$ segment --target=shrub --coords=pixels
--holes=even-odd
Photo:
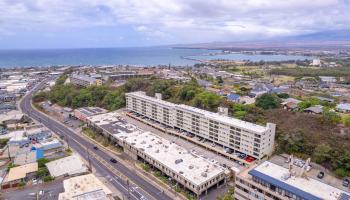
[[[265,93],[256,99],[256,106],[257,106],[266,110],[267,109],[273,109],[279,107],[280,102],[281,102],[280,98],[276,95],[275,94],[271,94]]]
[[[340,177],[344,177],[349,176],[349,172],[345,169],[343,168],[339,168],[335,170],[335,172],[336,176]]]
[[[43,179],[44,182],[48,182],[54,180],[54,177],[49,175],[50,176],[45,176]]]
[[[45,164],[49,162],[49,160],[45,158],[41,158],[37,160],[38,164],[38,168],[46,167],[45,166]]]
[[[344,117],[344,123],[346,126],[350,126],[350,115],[348,115]]]

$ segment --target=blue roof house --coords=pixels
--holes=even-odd
[[[227,100],[229,101],[238,103],[240,100],[240,95],[233,93],[229,93],[231,94],[227,95]]]

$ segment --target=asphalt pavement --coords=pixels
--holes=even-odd
[[[64,137],[64,138],[71,148],[81,155],[86,160],[90,160],[92,165],[97,173],[107,178],[113,186],[117,188],[122,193],[125,198],[134,199],[140,199],[144,200],[148,199],[171,200],[169,196],[162,192],[162,189],[155,186],[136,174],[130,169],[119,162],[114,164],[109,161],[111,157],[109,154],[101,150],[93,150],[94,144],[83,137],[75,133],[63,124],[46,116],[46,115],[36,110],[32,106],[31,101],[33,94],[44,86],[45,82],[44,80],[25,96],[20,103],[20,107],[22,111],[32,118],[38,121],[57,134]],[[121,177],[116,176],[115,171],[120,173],[127,177],[127,180]]]

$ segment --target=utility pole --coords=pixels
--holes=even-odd
[[[8,151],[8,156],[10,161],[11,161],[10,150],[10,145],[8,143],[7,147]]]
[[[90,172],[92,172],[91,161],[90,157],[90,153],[88,147],[86,149],[88,158],[89,168]]]
[[[65,137],[68,148],[69,149],[70,149],[69,140],[69,136],[68,135]]]

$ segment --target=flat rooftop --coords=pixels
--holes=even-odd
[[[145,95],[144,92],[140,91],[135,92],[127,93],[127,95],[131,95],[134,96],[147,100],[152,101],[165,106],[173,107],[177,104],[172,103],[159,99]]]
[[[112,194],[111,190],[104,185],[95,175],[91,174],[86,174],[88,175],[84,175],[71,178],[63,181],[65,192],[59,194],[59,200],[84,199],[88,200],[89,199],[97,199],[101,200],[103,199],[107,199],[107,195],[111,195]]]
[[[206,159],[200,156],[191,153],[187,150],[180,146],[174,143],[160,137],[150,132],[137,131],[132,133],[118,134],[114,136],[118,138],[125,141],[130,145],[142,151],[150,157],[157,161],[168,168],[177,173],[177,175],[181,176],[195,185],[199,186],[207,181],[212,179],[218,176],[224,172],[224,168],[218,165],[213,163]]]
[[[81,108],[76,109],[85,115],[88,116],[90,116],[98,114],[105,113],[108,111],[102,108],[96,107],[83,107]]]
[[[87,81],[91,83],[91,82],[95,82],[96,80],[96,79],[87,75],[79,74],[80,75],[74,74],[70,77],[75,78],[81,80]]]
[[[298,176],[293,175],[289,177],[290,173],[288,169],[276,164],[269,161],[265,161],[247,173],[263,180],[286,190],[292,193],[296,194],[305,199],[316,200],[324,199],[333,200],[337,200],[341,195],[345,196],[350,195],[349,193],[325,183],[311,177],[306,178]]]
[[[128,123],[123,119],[122,118],[120,114],[115,111],[116,112],[111,112],[98,115],[91,116],[87,118],[87,120],[93,123],[97,126],[103,129],[112,135],[120,133],[129,133],[133,132],[138,129],[137,128],[136,126]]]
[[[69,175],[80,174],[88,171],[87,167],[86,167],[81,159],[78,155],[74,155],[70,156],[59,159],[46,163],[46,165],[51,175],[52,176],[56,177],[64,175]]]

